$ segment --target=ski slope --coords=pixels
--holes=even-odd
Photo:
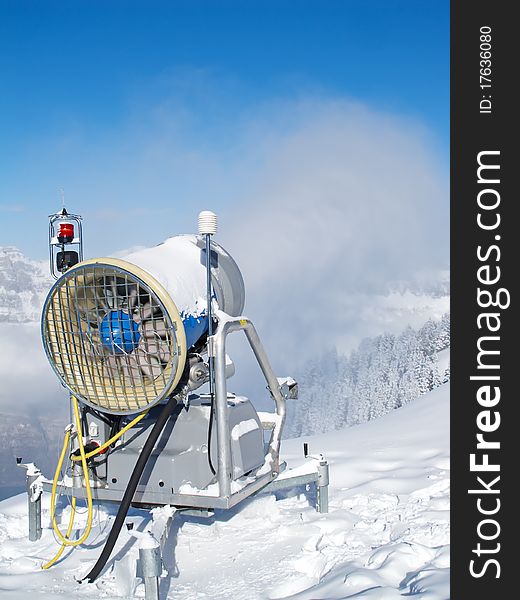
[[[219,512],[209,521],[175,514],[163,552],[165,566],[161,580],[161,598],[221,600],[281,599],[336,600],[349,598],[377,600],[393,600],[409,596],[424,600],[447,600],[449,596],[449,386],[445,385],[370,423],[318,436],[283,441],[283,454],[289,465],[296,468],[303,464],[302,442],[309,441],[311,453],[323,453],[330,463],[330,512],[324,516],[316,513],[304,491],[259,496],[228,512]],[[96,509],[93,529],[87,546],[64,553],[64,558],[48,572],[40,569],[42,562],[54,555],[57,548],[49,522],[49,495],[45,494],[42,518],[44,529],[41,541],[30,543],[26,538],[26,496],[22,495],[0,502],[0,594],[3,600],[19,600],[34,596],[41,600],[60,598],[76,599],[144,597],[144,587],[135,576],[138,542],[124,527],[117,546],[101,577],[91,585],[76,582],[90,570],[100,552],[116,510],[105,504]],[[150,513],[133,509],[127,518],[140,532],[153,525]],[[60,519],[66,524],[70,512],[65,501]],[[165,514],[165,509],[155,512],[156,525]]]

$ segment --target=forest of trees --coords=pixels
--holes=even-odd
[[[368,421],[403,405],[450,379],[449,367],[439,367],[438,353],[450,347],[450,316],[446,313],[440,321],[430,320],[417,331],[409,327],[399,335],[387,334],[365,339],[358,348],[348,356],[339,355],[334,349],[317,360],[309,361],[299,379],[300,399],[289,402],[285,437],[293,437],[325,432]]]

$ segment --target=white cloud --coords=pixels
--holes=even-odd
[[[448,175],[441,167],[428,134],[417,124],[379,113],[357,104],[342,102],[322,102],[297,105],[290,115],[291,126],[281,133],[274,131],[265,121],[258,169],[248,163],[250,179],[240,203],[222,218],[226,245],[243,270],[247,286],[246,313],[257,320],[268,349],[277,363],[293,367],[327,347],[339,346],[340,350],[350,350],[365,336],[378,334],[384,329],[395,329],[395,324],[383,322],[381,300],[396,281],[410,280],[420,271],[448,267]],[[416,311],[412,305],[409,312],[393,311],[403,327]]]
[[[16,324],[12,323],[0,323],[0,375],[2,383],[0,387],[0,411],[14,413],[33,411],[38,414],[51,414],[56,411],[63,413],[67,396],[66,392],[59,383],[46,358],[42,345],[39,324],[35,323]]]
[[[24,205],[17,203],[3,203],[5,204],[0,204],[0,212],[13,213],[22,213],[26,211],[26,207]]]

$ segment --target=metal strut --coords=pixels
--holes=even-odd
[[[212,298],[211,258],[211,234],[205,233],[205,240],[206,262],[207,311],[208,325],[208,356],[209,378],[209,391],[212,403],[213,403],[214,391],[214,358],[209,346],[212,343],[213,329]]]

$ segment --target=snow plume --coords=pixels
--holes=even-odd
[[[364,338],[389,330],[397,333],[406,325],[419,326],[434,314],[440,317],[447,309],[445,300],[422,293],[410,295],[393,292],[388,303],[388,292],[426,272],[436,286],[439,269],[448,269],[448,160],[440,155],[437,139],[418,120],[408,119],[346,98],[309,92],[297,98],[277,100],[235,109],[232,120],[227,116],[234,99],[224,83],[188,78],[176,73],[155,104],[147,99],[114,131],[70,131],[41,148],[59,169],[38,173],[38,193],[44,183],[50,189],[58,179],[75,194],[75,207],[84,215],[87,254],[101,257],[132,244],[152,246],[175,234],[193,232],[198,211],[209,208],[220,216],[218,239],[236,259],[245,276],[247,288],[246,313],[257,323],[271,358],[291,371],[324,347],[335,346],[342,352],[353,348]],[[210,100],[212,109],[205,113],[199,108]]]
[[[306,102],[279,111],[286,116],[285,128],[277,129],[279,122],[264,122],[255,169],[246,164],[251,175],[238,207],[234,207],[234,217],[223,216],[223,241],[236,258],[244,273],[247,289],[246,311],[258,324],[273,361],[294,369],[327,347],[337,347],[339,351],[350,351],[365,337],[388,331],[400,332],[406,325],[420,326],[431,316],[439,318],[448,308],[447,296],[432,295],[429,289],[403,290],[402,281],[427,280],[437,289],[442,270],[448,267],[448,178],[436,155],[433,142],[419,125],[348,102]]]

